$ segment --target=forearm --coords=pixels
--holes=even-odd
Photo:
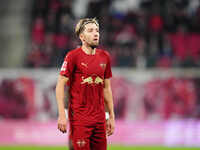
[[[105,106],[107,109],[109,113],[109,117],[112,118],[116,117],[114,115],[114,110],[113,101],[112,92],[110,88],[105,88],[104,91],[104,98],[106,106]]]
[[[64,87],[60,86],[62,85],[57,85],[56,88],[56,97],[58,109],[59,116],[65,116],[64,105],[64,100],[65,96],[64,91]]]
[[[61,80],[63,80],[59,78],[58,81],[57,85],[56,86],[56,97],[58,109],[59,116],[65,116],[65,82],[59,81]]]

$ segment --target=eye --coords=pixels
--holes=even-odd
[[[89,30],[88,28],[88,32],[92,32],[94,30],[90,28]]]

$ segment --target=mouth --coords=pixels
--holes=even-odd
[[[98,42],[98,39],[95,39],[92,41],[97,42]]]

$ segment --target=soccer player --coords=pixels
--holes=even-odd
[[[86,18],[81,20],[76,24],[75,32],[80,39],[82,43],[81,47],[70,51],[66,56],[61,69],[58,79],[56,87],[56,96],[59,116],[58,117],[58,129],[65,134],[66,130],[67,120],[65,116],[64,105],[64,99],[65,97],[64,88],[67,83],[69,86],[69,104],[68,111],[70,131],[70,136],[74,149],[75,150],[107,150],[107,141],[106,137],[112,135],[114,131],[115,124],[115,120],[113,106],[113,101],[110,80],[112,76],[109,54],[105,51],[97,48],[99,44],[99,25],[95,18]],[[109,113],[109,119],[106,124],[105,117],[105,110],[104,101]]]

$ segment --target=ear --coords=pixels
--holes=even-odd
[[[83,33],[82,32],[79,36],[79,37],[82,42],[85,41]]]

